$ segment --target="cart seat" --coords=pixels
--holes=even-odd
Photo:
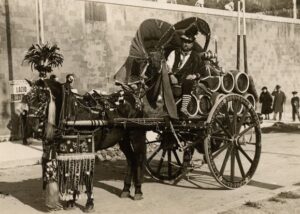
[[[176,98],[178,98],[182,96],[182,86],[179,84],[172,84],[172,88],[173,96]]]

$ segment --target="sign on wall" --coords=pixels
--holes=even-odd
[[[11,102],[20,102],[25,94],[27,94],[30,89],[30,86],[26,80],[12,80],[11,82],[10,80],[11,97]]]

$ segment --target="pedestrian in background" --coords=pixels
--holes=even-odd
[[[197,0],[197,2],[195,4],[196,7],[202,7],[203,9],[204,5],[204,0]]]
[[[265,85],[262,89],[262,91],[259,97],[259,101],[262,105],[261,110],[261,114],[264,114],[265,116],[264,120],[269,120],[270,118],[269,119],[269,114],[272,113],[272,105],[273,99],[271,95],[266,86]]]
[[[229,11],[234,11],[234,4],[233,0],[231,0],[226,4],[225,4],[224,8]]]
[[[279,120],[280,122],[282,118],[283,108],[284,103],[285,105],[286,100],[286,96],[284,92],[281,89],[280,85],[276,85],[276,86],[273,92],[272,91],[272,96],[274,96],[273,109],[274,113],[273,118],[273,120],[276,120],[277,116],[277,113],[279,113]]]
[[[296,117],[296,115],[298,119],[300,122],[299,106],[299,97],[297,95],[297,91],[294,91],[292,92],[293,96],[291,100],[292,110],[292,118],[295,123]]]
[[[62,85],[64,85],[65,90],[70,91],[72,91],[74,93],[78,93],[78,90],[73,87],[75,79],[75,75],[73,74],[67,74],[66,77],[66,82]]]

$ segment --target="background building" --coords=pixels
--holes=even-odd
[[[195,16],[205,19],[210,25],[213,39],[216,35],[218,39],[218,52],[220,64],[227,70],[234,69],[236,65],[236,52],[237,12],[172,4],[161,4],[149,1],[100,0],[96,2],[77,0],[39,0],[43,14],[43,34],[44,40],[52,44],[56,43],[60,47],[65,59],[62,67],[53,71],[63,82],[67,73],[73,73],[77,76],[75,86],[81,94],[94,88],[109,91],[115,90],[113,75],[124,63],[129,51],[130,43],[140,23],[147,18],[158,18],[173,24],[184,18]],[[261,87],[265,85],[271,90],[279,83],[284,91],[289,95],[291,91],[299,89],[300,69],[300,21],[287,18],[252,14],[246,14],[247,20],[248,55],[249,73],[254,77],[259,93]],[[15,93],[9,83],[18,83],[17,80],[36,79],[39,74],[31,71],[30,66],[22,63],[25,52],[33,43],[37,43],[37,22],[40,18],[36,14],[36,0],[0,0],[0,136],[18,135],[18,117],[14,116],[14,106],[11,102],[11,94]],[[211,41],[209,49],[214,50],[214,45]]]

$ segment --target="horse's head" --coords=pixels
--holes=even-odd
[[[58,120],[56,116],[60,114],[55,112],[61,108],[56,108],[57,104],[57,101],[62,100],[54,96],[54,95],[58,96],[57,90],[60,90],[61,86],[59,83],[53,84],[48,80],[43,80],[41,79],[30,83],[31,89],[24,97],[23,101],[28,105],[28,109],[27,116],[33,120],[33,130],[39,132],[41,138],[45,137],[49,139],[53,137],[53,128],[56,124]]]

